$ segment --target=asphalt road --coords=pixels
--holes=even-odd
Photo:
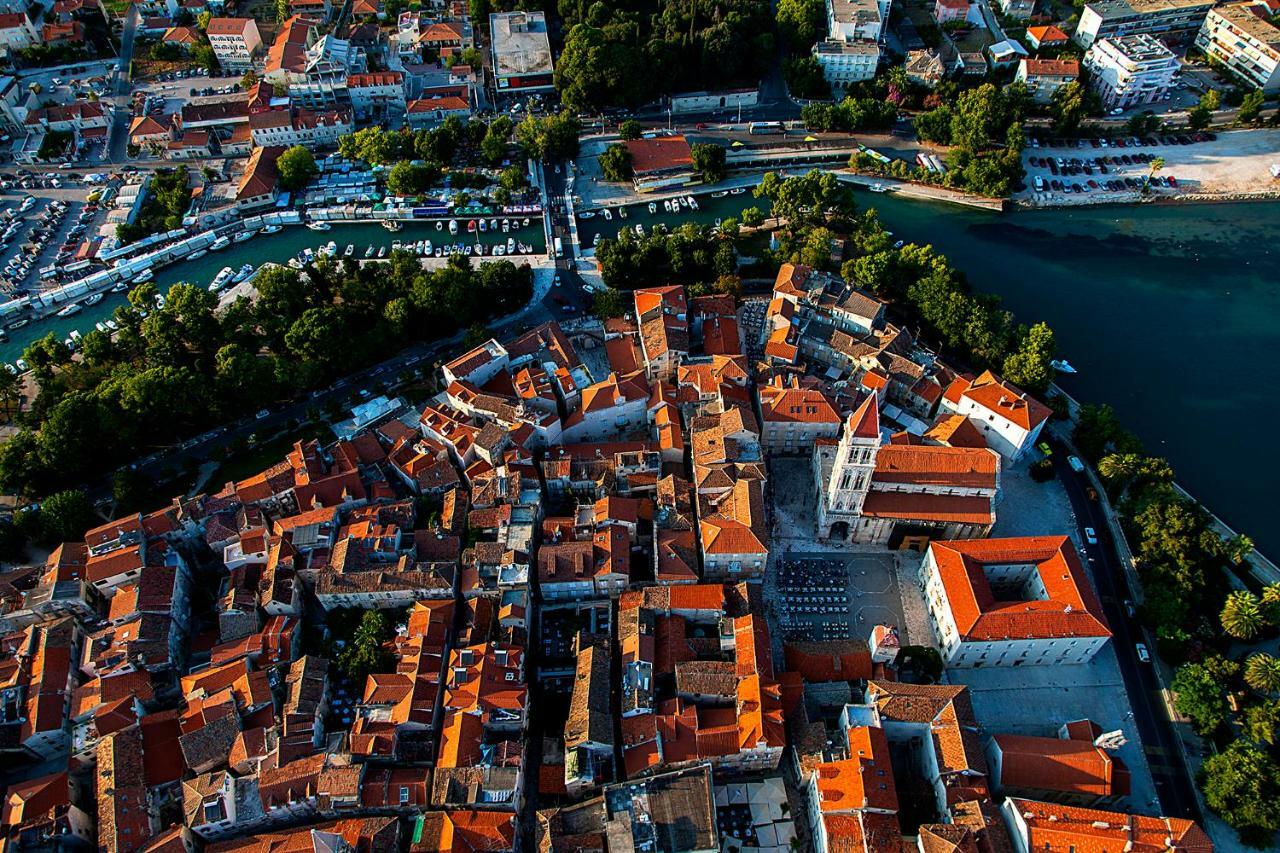
[[[1109,625],[1113,633],[1113,642],[1139,734],[1150,766],[1163,815],[1200,820],[1201,816],[1177,737],[1163,709],[1163,700],[1153,666],[1137,660],[1136,643],[1146,642],[1139,625],[1128,616],[1124,601],[1132,599],[1125,572],[1100,504],[1088,498],[1086,480],[1071,469],[1066,460],[1068,449],[1053,441],[1055,472],[1065,487],[1081,530],[1080,542],[1086,541],[1082,528],[1091,527],[1097,533],[1098,545],[1086,545],[1087,561]]]

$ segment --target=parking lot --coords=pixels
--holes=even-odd
[[[890,553],[854,553],[844,554],[788,552],[780,557],[772,574],[773,595],[766,595],[783,641],[814,641],[865,638],[874,624],[903,625],[901,602],[898,591],[894,555]]]
[[[10,296],[18,296],[57,286],[75,276],[65,268],[75,260],[75,253],[81,241],[88,238],[103,214],[98,205],[85,201],[93,192],[106,184],[106,174],[101,176],[102,184],[86,183],[81,177],[60,173],[22,174],[20,181],[9,175],[1,179],[4,196],[0,208],[12,213],[0,212],[0,217],[9,217],[0,236],[0,259],[5,265],[0,274],[0,289]]]
[[[1142,196],[1142,184],[1151,176],[1150,195],[1157,196],[1266,193],[1275,190],[1269,168],[1280,145],[1280,130],[1259,129],[1213,133],[1182,133],[1141,138],[1054,140],[1035,140],[1024,152],[1026,189],[1014,197],[1031,204],[1082,204],[1103,201],[1129,201]],[[1153,160],[1162,159],[1161,168],[1153,170]]]

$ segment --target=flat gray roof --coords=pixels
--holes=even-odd
[[[544,12],[511,12],[490,14],[495,74],[500,77],[532,75],[550,75],[553,71],[553,62]]]

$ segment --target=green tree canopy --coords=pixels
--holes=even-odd
[[[625,144],[615,143],[607,148],[600,156],[599,161],[602,172],[606,180],[616,182],[624,182],[630,180],[632,176],[632,158],[629,150]]]
[[[1203,764],[1201,773],[1202,789],[1208,806],[1239,832],[1243,841],[1253,846],[1270,847],[1272,834],[1280,829],[1280,766],[1272,755],[1249,740],[1232,741],[1225,751],[1209,758]]]
[[[281,153],[277,161],[278,181],[281,187],[287,190],[299,190],[318,174],[318,168],[313,155],[306,147],[299,145],[292,147]]]

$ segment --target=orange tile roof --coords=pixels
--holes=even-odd
[[[1111,637],[1097,597],[1068,538],[1064,536],[1046,536],[940,542],[930,543],[930,554],[937,567],[958,632],[965,640],[986,641],[1018,638],[1087,637]],[[986,564],[1028,564],[1038,575],[1047,596],[1043,599],[1024,601],[1001,601],[996,599],[982,567]]]
[[[1027,28],[1027,35],[1041,46],[1061,43],[1064,44],[1068,42],[1069,38],[1067,34],[1056,26],[1049,25],[1047,26],[1035,26]]]
[[[634,173],[638,175],[654,172],[693,167],[693,161],[691,148],[684,135],[676,135],[635,140],[628,140],[624,143],[630,154]]]
[[[990,371],[986,371],[974,380],[968,380],[962,377],[956,379],[946,391],[944,397],[953,403],[958,403],[961,398],[966,398],[1028,431],[1049,418],[1051,410],[1042,403],[1011,384],[1006,382]]]
[[[958,488],[996,489],[1001,460],[998,454],[986,448],[950,447],[922,445],[890,445],[880,447],[875,462],[874,481],[879,483],[923,485]]]
[[[1022,60],[1026,63],[1026,71],[1028,76],[1055,76],[1075,78],[1079,76],[1080,66],[1078,60],[1055,60],[1030,58]]]
[[[865,497],[861,514],[868,517],[978,525],[994,524],[995,516],[991,500],[985,497],[905,492],[871,491]]]
[[[1130,774],[1124,763],[1090,741],[1005,734],[997,734],[992,738],[1000,756],[1000,785],[1007,789],[1024,791],[1030,789],[1069,793],[1092,797],[1128,796],[1130,789]]]
[[[1123,850],[1131,853],[1213,853],[1213,844],[1203,830],[1192,821],[1178,818],[1152,817],[1011,798],[1006,801],[1006,808],[1019,815],[1026,828],[1026,844],[1019,844],[1019,848],[1056,853],[1100,853]]]
[[[820,389],[798,387],[795,383],[787,384],[782,376],[773,378],[769,383],[758,388],[758,392],[762,421],[769,423],[794,423],[839,424],[841,419],[833,404]]]
[[[816,783],[822,812],[846,812],[870,808],[896,813],[898,809],[897,791],[890,759],[888,740],[883,728],[860,726],[848,729],[849,759],[825,762],[818,765]]]

